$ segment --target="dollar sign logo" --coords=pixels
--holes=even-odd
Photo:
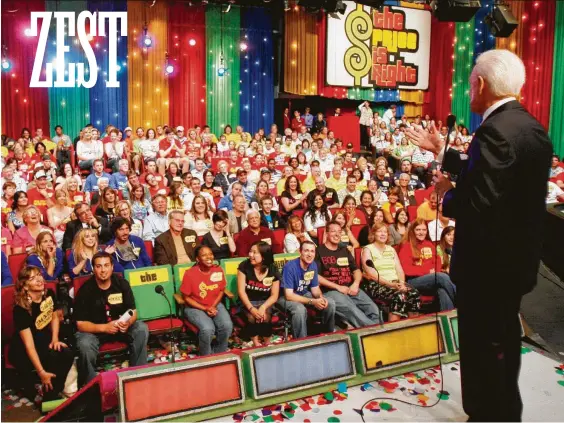
[[[361,85],[361,80],[369,71],[371,67],[371,55],[370,50],[364,42],[371,38],[373,27],[372,22],[369,14],[365,12],[362,5],[357,4],[355,10],[348,15],[345,24],[345,31],[348,39],[353,45],[345,52],[344,63],[346,71],[354,78],[354,85],[357,86]]]

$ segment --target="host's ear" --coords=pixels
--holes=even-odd
[[[485,81],[483,77],[482,76],[478,76],[479,92],[480,95],[482,95],[485,87]]]

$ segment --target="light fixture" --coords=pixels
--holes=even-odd
[[[240,50],[242,51],[246,51],[248,48],[248,44],[247,46],[246,42],[241,42],[240,45]]]
[[[192,38],[189,41],[189,45],[191,46],[195,46],[196,44],[196,40]]]
[[[8,72],[11,68],[11,63],[7,58],[3,58],[5,59],[2,59],[1,64],[2,71]]]
[[[493,7],[492,11],[484,19],[484,21],[490,30],[491,34],[496,37],[500,37],[504,38],[509,37],[518,26],[518,21],[512,13],[508,5],[501,2],[496,2]]]
[[[174,72],[174,66],[171,64],[167,64],[165,68],[165,72],[170,75],[171,74]]]
[[[169,76],[173,74],[175,70],[175,66],[170,62],[169,57],[168,51],[166,52],[165,53],[165,65],[164,67],[166,76]]]
[[[153,42],[152,38],[148,35],[148,27],[146,21],[143,30],[143,44],[145,48],[150,47],[152,46],[152,42]]]

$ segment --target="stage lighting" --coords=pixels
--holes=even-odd
[[[501,4],[496,4],[491,13],[484,18],[484,21],[489,28],[492,35],[505,38],[510,36],[517,27],[518,26],[518,22],[507,5]]]
[[[479,0],[432,0],[430,3],[431,10],[434,16],[438,18],[439,21],[454,22],[467,22],[471,20],[482,5]]]
[[[194,39],[190,39],[189,41],[189,45],[191,46],[195,46],[196,44],[196,40]]]
[[[171,64],[167,64],[165,68],[165,72],[170,75],[171,74],[174,72],[174,66]]]
[[[143,41],[144,46],[147,47],[151,47],[152,45],[152,40],[149,36],[145,36],[144,40]]]
[[[227,69],[222,66],[218,68],[218,75],[219,77],[223,77],[225,74],[227,70]]]
[[[244,51],[243,52],[247,50],[248,49],[248,45],[244,42],[241,42],[240,45],[240,51]]]
[[[7,72],[8,71],[11,69],[11,62],[7,59],[2,59],[1,64],[1,66],[2,70]]]

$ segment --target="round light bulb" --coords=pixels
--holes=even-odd
[[[174,66],[172,64],[168,64],[165,68],[166,73],[170,74],[174,72]]]
[[[148,47],[150,47],[152,44],[152,39],[148,36],[144,38],[144,45]]]
[[[240,50],[242,51],[246,51],[248,49],[248,45],[244,42],[241,42],[240,45]]]
[[[194,39],[190,39],[189,41],[189,45],[191,46],[195,46],[196,44],[196,40]]]

